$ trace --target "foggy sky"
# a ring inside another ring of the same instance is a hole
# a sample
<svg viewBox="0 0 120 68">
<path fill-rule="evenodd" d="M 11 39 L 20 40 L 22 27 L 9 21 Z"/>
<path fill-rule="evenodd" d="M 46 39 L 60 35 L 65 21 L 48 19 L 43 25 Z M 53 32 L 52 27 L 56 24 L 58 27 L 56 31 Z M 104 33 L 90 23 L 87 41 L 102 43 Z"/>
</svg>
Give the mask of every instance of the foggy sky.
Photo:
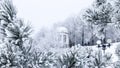
<svg viewBox="0 0 120 68">
<path fill-rule="evenodd" d="M 51 27 L 53 23 L 64 21 L 64 20 L 72 15 L 78 14 L 79 13 L 81 9 L 85 9 L 85 8 L 90 6 L 93 2 L 93 0 L 13 0 L 13 4 L 16 6 L 18 13 L 18 15 L 17 16 L 24 19 L 25 20 L 31 22 L 31 24 L 35 30 L 37 30 L 44 26 L 49 27 Z"/>
</svg>

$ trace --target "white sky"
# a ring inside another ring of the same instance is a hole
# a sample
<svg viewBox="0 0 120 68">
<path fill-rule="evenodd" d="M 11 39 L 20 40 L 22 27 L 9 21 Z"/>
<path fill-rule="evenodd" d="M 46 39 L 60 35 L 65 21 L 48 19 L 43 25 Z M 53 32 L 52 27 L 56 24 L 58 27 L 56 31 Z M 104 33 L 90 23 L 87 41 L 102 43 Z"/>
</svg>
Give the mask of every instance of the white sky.
<svg viewBox="0 0 120 68">
<path fill-rule="evenodd" d="M 92 4 L 94 0 L 13 0 L 13 2 L 17 9 L 18 13 L 18 17 L 23 18 L 25 20 L 30 21 L 33 26 L 34 28 L 35 26 L 35 30 L 37 30 L 42 27 L 44 26 L 49 27 L 54 23 L 62 21 L 64 21 L 64 20 L 72 15 L 78 14 L 80 11 L 80 10 L 85 8 L 91 5 Z"/>
</svg>

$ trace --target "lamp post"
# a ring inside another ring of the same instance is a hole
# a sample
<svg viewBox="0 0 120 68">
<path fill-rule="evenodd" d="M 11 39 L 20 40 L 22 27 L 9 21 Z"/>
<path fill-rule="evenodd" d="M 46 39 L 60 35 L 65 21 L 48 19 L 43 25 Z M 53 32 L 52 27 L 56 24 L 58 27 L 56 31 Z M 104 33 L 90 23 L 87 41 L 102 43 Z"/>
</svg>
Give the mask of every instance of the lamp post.
<svg viewBox="0 0 120 68">
<path fill-rule="evenodd" d="M 97 43 L 99 49 L 101 46 L 101 40 L 99 40 L 95 43 Z"/>
<path fill-rule="evenodd" d="M 112 40 L 111 39 L 107 39 L 106 43 L 102 43 L 102 40 L 99 40 L 95 43 L 97 43 L 97 47 L 99 48 L 103 48 L 102 49 L 104 52 L 105 53 L 106 48 L 109 47 L 110 48 Z"/>
<path fill-rule="evenodd" d="M 110 48 L 112 40 L 110 39 L 107 40 L 108 46 Z"/>
</svg>

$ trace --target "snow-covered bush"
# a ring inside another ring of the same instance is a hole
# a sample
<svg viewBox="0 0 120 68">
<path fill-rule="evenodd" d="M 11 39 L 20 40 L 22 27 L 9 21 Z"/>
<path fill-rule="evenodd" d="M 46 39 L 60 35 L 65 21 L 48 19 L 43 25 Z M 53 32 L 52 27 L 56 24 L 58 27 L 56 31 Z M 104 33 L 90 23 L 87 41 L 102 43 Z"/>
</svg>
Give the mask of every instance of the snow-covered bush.
<svg viewBox="0 0 120 68">
<path fill-rule="evenodd" d="M 101 68 L 105 66 L 105 64 L 103 60 L 103 55 L 101 51 L 98 51 L 95 55 L 94 57 L 93 55 L 94 59 L 93 63 L 95 67 Z"/>
<path fill-rule="evenodd" d="M 75 65 L 78 61 L 76 58 L 76 53 L 74 53 L 71 51 L 67 53 L 62 55 L 59 57 L 58 57 L 57 61 L 58 59 L 58 63 L 59 67 L 63 68 L 63 67 L 67 68 L 71 68 L 76 66 Z"/>
<path fill-rule="evenodd" d="M 111 66 L 112 62 L 111 63 L 112 55 L 111 53 L 102 53 L 102 50 L 101 49 L 97 51 L 90 55 L 90 59 L 89 57 L 88 62 L 90 65 L 88 65 L 88 67 L 97 68 L 95 67 L 100 68 L 105 68 L 109 66 Z"/>
<path fill-rule="evenodd" d="M 62 55 L 58 56 L 57 61 L 58 68 L 77 68 L 75 67 L 85 68 L 86 65 L 88 60 L 86 59 L 89 59 L 91 52 L 90 54 L 91 51 L 92 50 L 87 47 L 78 46 L 74 46 L 68 50 L 64 53 Z M 89 51 L 88 52 L 88 50 L 89 50 Z"/>
<path fill-rule="evenodd" d="M 0 64 L 1 62 L 1 67 L 6 68 L 14 67 L 19 68 L 19 67 L 22 68 L 30 68 L 30 65 L 29 65 L 31 62 L 31 52 L 32 54 L 31 49 L 31 43 L 29 43 L 31 39 L 29 35 L 30 35 L 31 29 L 31 27 L 27 25 L 25 25 L 23 20 L 17 18 L 16 16 L 16 12 L 11 0 L 2 0 L 0 4 L 1 10 L 0 14 L 0 18 L 1 22 L 0 23 L 0 27 L 3 27 L 1 28 L 3 31 L 4 36 L 5 34 L 4 38 L 3 43 L 5 43 L 4 47 L 6 48 L 2 50 L 4 53 L 1 53 L 0 56 L 1 61 Z M 26 44 L 27 43 L 29 44 Z"/>
<path fill-rule="evenodd" d="M 33 68 L 53 68 L 55 63 L 54 61 L 55 59 L 55 54 L 54 54 L 51 52 L 34 52 L 32 57 L 34 58 L 32 58 Z"/>
<path fill-rule="evenodd" d="M 120 68 L 120 61 L 118 61 L 113 64 L 114 66 L 114 68 Z"/>
<path fill-rule="evenodd" d="M 120 60 L 119 62 L 120 58 L 120 48 L 119 44 L 116 48 L 115 52 L 118 57 L 118 61 L 114 63 L 114 68 L 120 68 Z"/>
<path fill-rule="evenodd" d="M 18 59 L 17 51 L 16 53 L 15 53 L 9 43 L 7 46 L 7 47 L 6 51 L 5 49 L 0 51 L 2 51 L 0 54 L 0 66 L 1 68 L 5 68 L 14 67 L 18 65 L 18 61 L 17 63 Z"/>
<path fill-rule="evenodd" d="M 118 57 L 120 61 L 120 46 L 117 46 L 115 51 L 117 56 L 118 56 Z"/>
</svg>

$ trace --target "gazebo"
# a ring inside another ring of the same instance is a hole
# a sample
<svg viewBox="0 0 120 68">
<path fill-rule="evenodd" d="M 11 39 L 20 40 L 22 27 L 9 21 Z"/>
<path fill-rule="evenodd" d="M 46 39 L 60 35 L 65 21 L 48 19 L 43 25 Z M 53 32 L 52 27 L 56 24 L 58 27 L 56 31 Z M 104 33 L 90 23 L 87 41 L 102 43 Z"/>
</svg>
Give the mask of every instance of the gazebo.
<svg viewBox="0 0 120 68">
<path fill-rule="evenodd" d="M 68 33 L 69 33 L 67 28 L 63 27 L 58 27 L 57 30 L 57 39 L 58 43 L 60 46 L 61 47 L 66 48 L 64 47 L 69 47 L 69 37 Z"/>
</svg>

